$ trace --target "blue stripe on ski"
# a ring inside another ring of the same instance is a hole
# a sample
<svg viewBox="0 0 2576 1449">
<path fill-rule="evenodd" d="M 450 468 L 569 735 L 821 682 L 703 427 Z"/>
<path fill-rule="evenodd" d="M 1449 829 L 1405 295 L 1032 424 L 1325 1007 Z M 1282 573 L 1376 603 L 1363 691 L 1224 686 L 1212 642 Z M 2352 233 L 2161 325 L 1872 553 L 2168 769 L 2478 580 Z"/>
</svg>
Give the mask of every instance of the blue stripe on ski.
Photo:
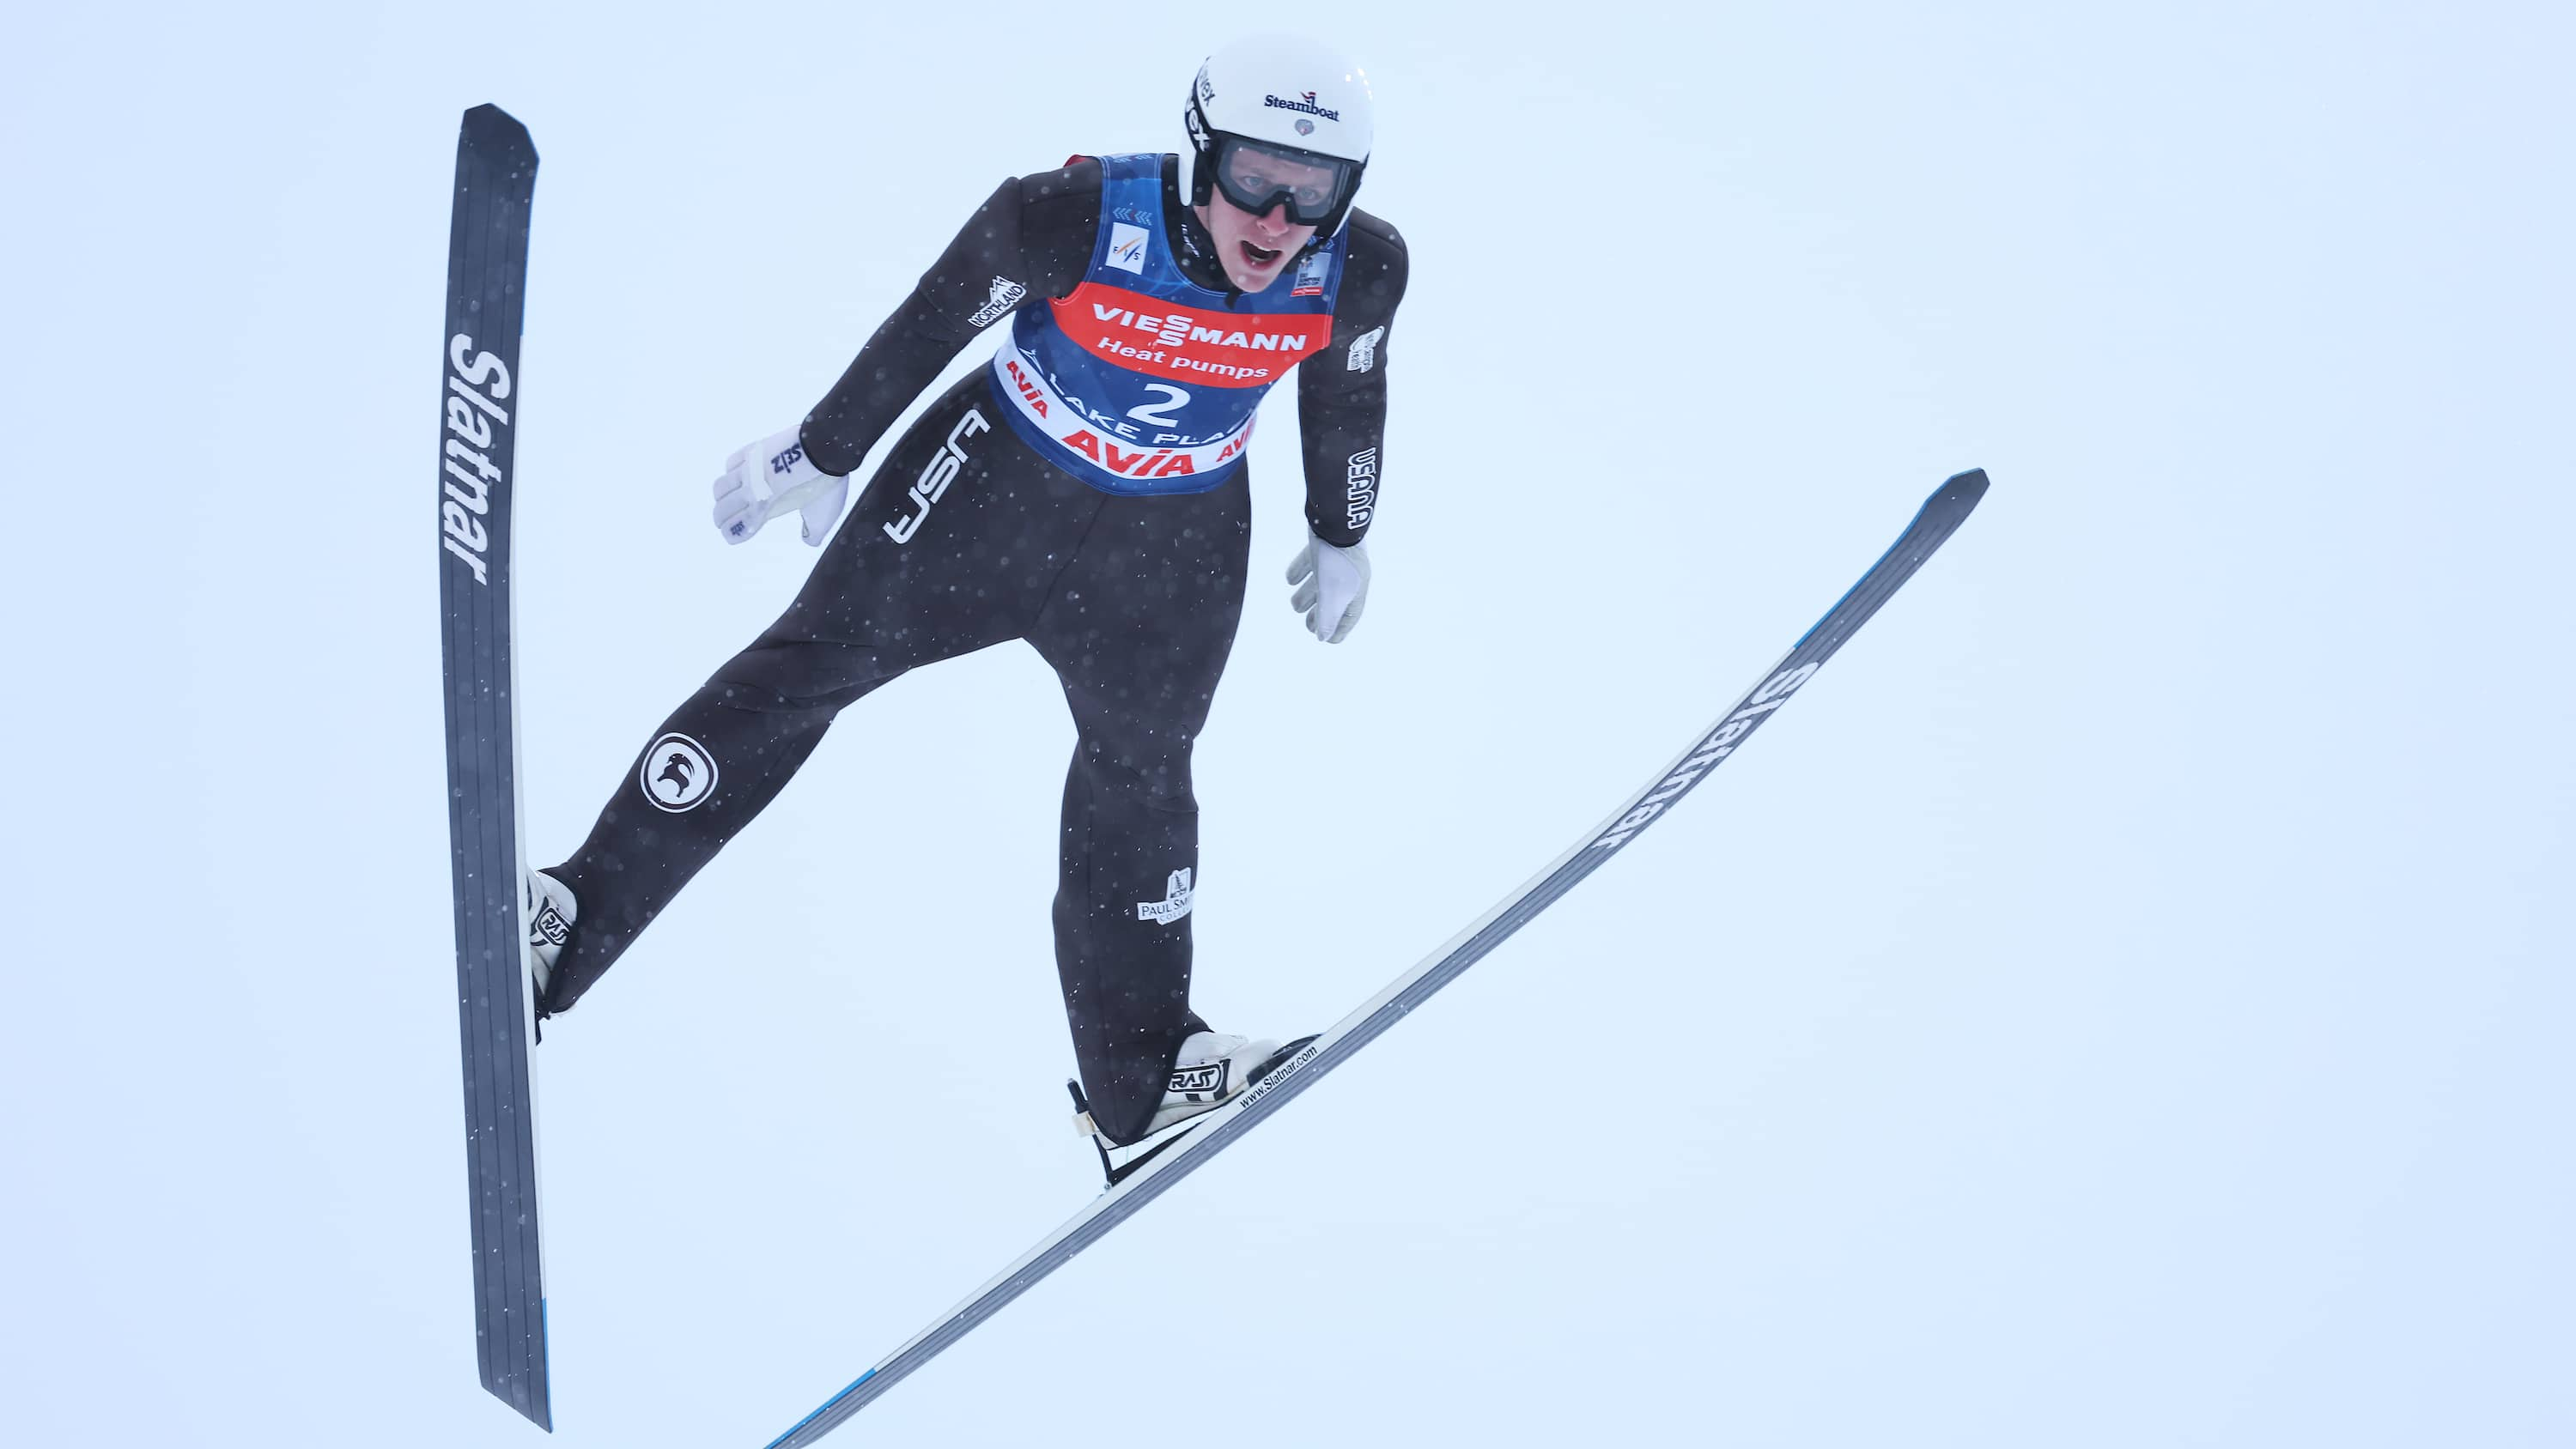
<svg viewBox="0 0 2576 1449">
<path fill-rule="evenodd" d="M 1990 483 L 1981 468 L 1951 476 L 1919 509 L 1914 521 L 1873 565 L 1793 646 L 1793 653 L 1800 648 L 1878 574 L 1916 534 L 1936 508 L 1955 508 L 1961 522 L 1983 497 Z M 1949 536 L 1946 530 L 1922 546 L 1925 558 Z M 1892 583 L 1887 592 L 1895 591 Z"/>
<path fill-rule="evenodd" d="M 807 1425 L 824 1414 L 877 1374 L 878 1369 L 872 1367 L 776 1439 L 764 1449 L 774 1449 L 785 1444 Z"/>
</svg>

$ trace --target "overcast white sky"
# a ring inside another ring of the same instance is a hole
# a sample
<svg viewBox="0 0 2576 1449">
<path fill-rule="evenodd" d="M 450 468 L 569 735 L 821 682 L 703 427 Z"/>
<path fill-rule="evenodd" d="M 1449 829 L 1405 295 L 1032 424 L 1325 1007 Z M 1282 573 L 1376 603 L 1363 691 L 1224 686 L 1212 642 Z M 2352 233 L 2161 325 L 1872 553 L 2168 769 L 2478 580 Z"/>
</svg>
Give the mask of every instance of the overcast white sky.
<svg viewBox="0 0 2576 1449">
<path fill-rule="evenodd" d="M 1743 754 L 1605 871 L 1346 1069 L 841 1431 L 848 1443 L 1091 1446 L 1320 1432 L 1343 1444 L 1658 1442 L 1799 1446 L 2563 1445 L 2574 1441 L 2569 1050 L 2571 376 L 2569 10 L 2547 5 L 1966 5 L 1509 8 L 1318 4 L 1298 16 L 1368 60 L 1382 116 L 1364 201 L 1411 241 L 1369 615 L 1348 646 L 1315 646 L 1267 580 L 1300 541 L 1288 398 L 1255 452 L 1257 592 L 1201 754 L 1200 1005 L 1225 1028 L 1284 1034 L 1330 1022 L 1535 869 L 1658 767 L 1836 597 L 1944 474 L 1984 465 L 1995 491 L 1951 547 Z M 475 1381 L 453 1009 L 430 507 L 449 181 L 458 113 L 493 100 L 528 123 L 542 152 L 523 366 L 521 621 L 530 850 L 568 850 L 663 712 L 779 609 L 811 560 L 792 533 L 723 548 L 704 497 L 727 452 L 798 418 L 996 180 L 1085 151 L 1168 148 L 1196 59 L 1258 16 L 1004 5 L 39 10 L 14 20 L 0 108 L 0 259 L 13 280 L 0 394 L 18 477 L 8 608 L 11 946 L 0 1023 L 0 1227 L 13 1245 L 0 1380 L 24 1443 L 534 1445 Z M 1063 1119 L 1067 1049 L 1047 941 L 1057 794 L 1071 729 L 1045 667 L 1014 645 L 877 694 L 543 1047 L 557 1440 L 566 1445 L 760 1445 L 1087 1199 L 1097 1169 Z"/>
</svg>

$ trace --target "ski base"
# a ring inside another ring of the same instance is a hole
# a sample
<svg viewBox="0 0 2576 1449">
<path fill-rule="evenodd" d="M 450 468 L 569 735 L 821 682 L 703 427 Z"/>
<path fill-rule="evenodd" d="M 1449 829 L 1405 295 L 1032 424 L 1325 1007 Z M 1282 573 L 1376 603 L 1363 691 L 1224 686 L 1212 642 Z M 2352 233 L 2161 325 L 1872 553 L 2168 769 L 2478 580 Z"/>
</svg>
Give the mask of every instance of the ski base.
<svg viewBox="0 0 2576 1449">
<path fill-rule="evenodd" d="M 1543 871 L 1369 1001 L 1227 1103 L 1188 1124 L 1181 1138 L 1131 1167 L 1085 1209 L 1038 1243 L 946 1316 L 930 1325 L 769 1444 L 768 1449 L 800 1449 L 814 1443 L 1177 1182 L 1373 1040 L 1575 886 L 1664 814 L 1780 709 L 1964 522 L 1988 490 L 1982 469 L 1953 475 L 1927 499 L 1899 539 L 1741 700 L 1640 791 Z"/>
<path fill-rule="evenodd" d="M 541 1427 L 552 1429 L 538 1201 L 533 1002 L 523 916 L 511 582 L 511 494 L 522 308 L 536 153 L 524 125 L 488 104 L 465 113 L 459 140 L 452 218 L 446 333 L 442 337 L 438 501 L 442 643 L 460 1026 L 479 1365 L 483 1386 Z"/>
</svg>

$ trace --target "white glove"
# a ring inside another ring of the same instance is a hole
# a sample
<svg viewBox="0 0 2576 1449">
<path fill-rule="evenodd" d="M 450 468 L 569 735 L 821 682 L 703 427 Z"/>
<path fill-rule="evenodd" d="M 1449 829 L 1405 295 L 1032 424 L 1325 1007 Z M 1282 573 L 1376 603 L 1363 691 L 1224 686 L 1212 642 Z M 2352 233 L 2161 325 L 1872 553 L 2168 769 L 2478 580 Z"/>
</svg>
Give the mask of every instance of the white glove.
<svg viewBox="0 0 2576 1449">
<path fill-rule="evenodd" d="M 801 443 L 798 429 L 793 428 L 737 450 L 729 456 L 725 473 L 714 482 L 713 522 L 728 543 L 744 543 L 770 519 L 792 510 L 800 512 L 802 536 L 807 545 L 819 546 L 826 540 L 846 501 L 848 478 L 824 473 L 812 463 Z"/>
<path fill-rule="evenodd" d="M 1286 580 L 1295 587 L 1290 604 L 1305 615 L 1308 630 L 1325 643 L 1339 643 L 1349 635 L 1361 616 L 1370 580 L 1370 567 L 1363 543 L 1344 548 L 1326 543 L 1310 534 L 1310 540 L 1291 561 Z"/>
</svg>

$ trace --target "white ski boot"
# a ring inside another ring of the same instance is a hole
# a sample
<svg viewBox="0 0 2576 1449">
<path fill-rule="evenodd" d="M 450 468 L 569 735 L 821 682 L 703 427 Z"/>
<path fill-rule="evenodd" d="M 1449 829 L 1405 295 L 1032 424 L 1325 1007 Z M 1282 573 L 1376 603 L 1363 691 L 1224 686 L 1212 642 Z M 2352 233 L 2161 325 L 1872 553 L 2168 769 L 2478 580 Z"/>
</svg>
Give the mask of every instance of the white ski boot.
<svg viewBox="0 0 2576 1449">
<path fill-rule="evenodd" d="M 524 877 L 529 950 L 540 1018 L 547 1014 L 544 1006 L 552 973 L 577 917 L 577 906 L 570 890 L 545 872 L 531 869 Z"/>
<path fill-rule="evenodd" d="M 1202 1123 L 1205 1118 L 1251 1087 L 1315 1038 L 1303 1037 L 1282 1046 L 1279 1042 L 1201 1031 L 1185 1039 L 1168 1080 L 1164 1097 L 1145 1132 L 1133 1143 L 1117 1144 L 1096 1126 L 1078 1082 L 1067 1083 L 1077 1107 L 1076 1131 L 1092 1138 L 1111 1186 Z"/>
</svg>

